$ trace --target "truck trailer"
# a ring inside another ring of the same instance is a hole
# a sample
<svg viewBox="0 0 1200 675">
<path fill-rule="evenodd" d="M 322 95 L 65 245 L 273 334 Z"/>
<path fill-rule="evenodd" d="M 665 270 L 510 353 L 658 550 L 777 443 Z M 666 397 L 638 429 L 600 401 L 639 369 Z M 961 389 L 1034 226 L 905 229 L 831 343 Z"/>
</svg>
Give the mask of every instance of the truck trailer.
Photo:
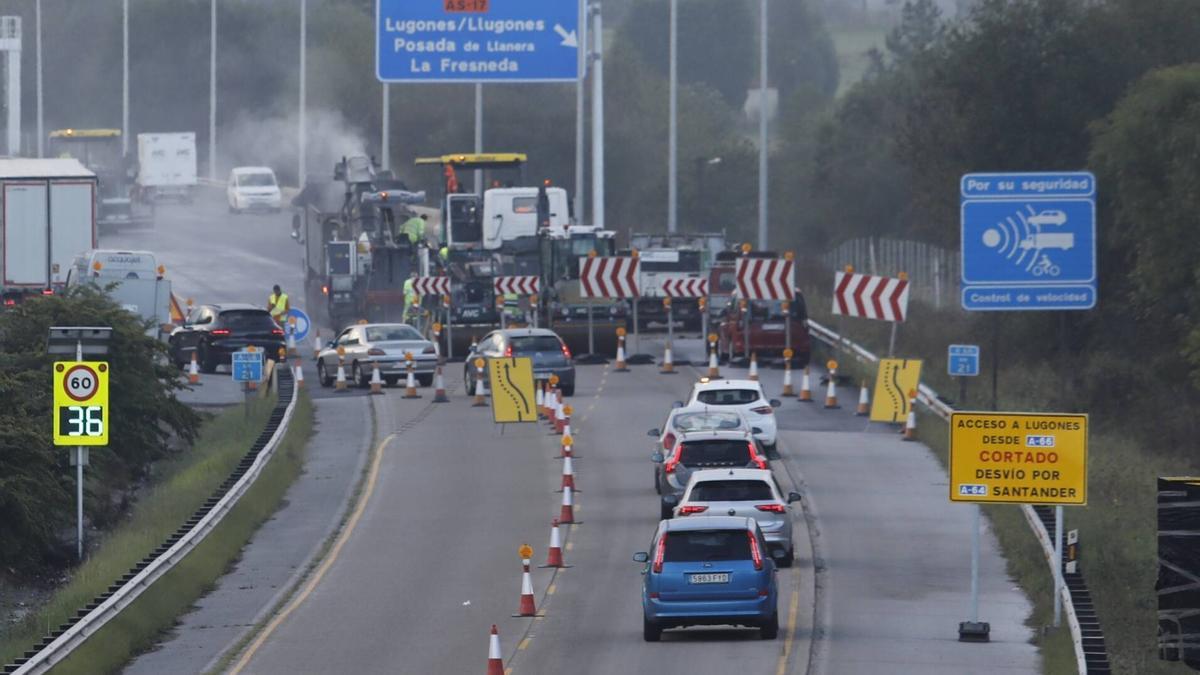
<svg viewBox="0 0 1200 675">
<path fill-rule="evenodd" d="M 12 307 L 31 294 L 52 294 L 62 291 L 71 264 L 77 253 L 97 247 L 96 196 L 98 187 L 96 174 L 74 159 L 0 159 L 0 239 L 3 249 L 0 259 L 0 297 L 6 307 Z"/>
</svg>

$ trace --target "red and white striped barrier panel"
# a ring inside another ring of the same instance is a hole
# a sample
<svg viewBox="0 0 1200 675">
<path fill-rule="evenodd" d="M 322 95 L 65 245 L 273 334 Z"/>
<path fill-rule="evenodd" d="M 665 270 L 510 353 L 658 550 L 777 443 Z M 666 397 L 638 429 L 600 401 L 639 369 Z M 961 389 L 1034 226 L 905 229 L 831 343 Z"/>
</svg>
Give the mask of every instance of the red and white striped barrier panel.
<svg viewBox="0 0 1200 675">
<path fill-rule="evenodd" d="M 506 294 L 511 293 L 521 295 L 532 295 L 540 293 L 540 278 L 536 276 L 499 276 L 494 279 L 494 292 L 497 294 Z"/>
<path fill-rule="evenodd" d="M 737 260 L 736 271 L 738 290 L 741 298 L 752 300 L 792 300 L 794 284 L 794 261 L 780 258 L 776 259 L 742 258 Z"/>
<path fill-rule="evenodd" d="M 667 279 L 663 281 L 661 286 L 665 295 L 669 297 L 678 298 L 698 298 L 707 296 L 709 286 L 707 278 L 684 278 L 682 279 Z"/>
<path fill-rule="evenodd" d="M 451 291 L 451 279 L 448 277 L 417 277 L 414 281 L 413 287 L 415 292 L 420 295 L 449 295 Z"/>
<path fill-rule="evenodd" d="M 640 270 L 640 263 L 638 259 L 630 257 L 597 257 L 580 259 L 581 298 L 632 298 L 641 295 L 638 277 Z"/>
<path fill-rule="evenodd" d="M 853 273 L 837 272 L 835 276 L 835 287 L 833 309 L 834 314 L 896 322 L 902 322 L 906 319 L 909 294 L 909 282 L 902 279 Z"/>
</svg>

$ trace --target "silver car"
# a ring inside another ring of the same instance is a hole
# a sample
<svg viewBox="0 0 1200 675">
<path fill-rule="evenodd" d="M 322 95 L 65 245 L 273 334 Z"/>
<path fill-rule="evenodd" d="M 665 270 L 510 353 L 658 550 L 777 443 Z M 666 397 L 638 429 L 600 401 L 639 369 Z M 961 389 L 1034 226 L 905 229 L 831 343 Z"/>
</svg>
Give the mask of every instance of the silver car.
<svg viewBox="0 0 1200 675">
<path fill-rule="evenodd" d="M 661 429 L 657 428 L 649 430 L 648 435 L 657 438 L 653 450 L 663 454 L 671 452 L 679 435 L 683 433 L 708 430 L 737 431 L 758 431 L 749 424 L 741 412 L 735 409 L 726 409 L 716 408 L 703 404 L 684 406 L 679 401 L 668 415 Z M 656 461 L 654 469 L 654 485 L 657 493 L 663 494 L 663 462 Z"/>
<path fill-rule="evenodd" d="M 679 433 L 673 448 L 665 455 L 655 451 L 651 460 L 662 465 L 660 519 L 670 519 L 693 473 L 700 470 L 744 468 L 769 469 L 767 457 L 760 452 L 759 446 L 748 430 L 704 430 Z"/>
<path fill-rule="evenodd" d="M 322 386 L 331 386 L 336 376 L 338 363 L 338 347 L 343 348 L 347 380 L 352 384 L 364 387 L 369 384 L 374 367 L 377 363 L 382 377 L 389 386 L 394 386 L 407 375 L 406 352 L 413 355 L 415 378 L 422 387 L 432 384 L 438 360 L 434 344 L 409 325 L 400 323 L 355 324 L 345 329 L 319 353 L 317 364 L 318 378 Z"/>
<path fill-rule="evenodd" d="M 769 546 L 784 552 L 784 558 L 776 557 L 777 563 L 784 567 L 790 566 L 795 557 L 792 536 L 792 520 L 790 504 L 801 500 L 801 495 L 795 492 L 787 493 L 786 499 L 771 471 L 756 469 L 711 469 L 693 472 L 682 497 L 673 512 L 673 517 L 704 516 L 734 516 L 755 518 Z"/>
</svg>

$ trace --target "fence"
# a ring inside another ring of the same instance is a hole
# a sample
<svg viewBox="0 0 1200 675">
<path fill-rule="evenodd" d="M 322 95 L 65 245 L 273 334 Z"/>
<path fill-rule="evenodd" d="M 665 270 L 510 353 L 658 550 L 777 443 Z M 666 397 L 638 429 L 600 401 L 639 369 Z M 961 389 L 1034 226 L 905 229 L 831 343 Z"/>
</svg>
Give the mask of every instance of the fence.
<svg viewBox="0 0 1200 675">
<path fill-rule="evenodd" d="M 832 270 L 840 270 L 846 265 L 853 265 L 857 272 L 887 276 L 895 276 L 901 272 L 907 273 L 910 281 L 910 299 L 930 304 L 939 309 L 943 306 L 956 306 L 958 302 L 960 271 L 959 251 L 941 248 L 922 242 L 872 237 L 845 241 L 834 249 L 820 256 L 820 260 Z"/>
</svg>

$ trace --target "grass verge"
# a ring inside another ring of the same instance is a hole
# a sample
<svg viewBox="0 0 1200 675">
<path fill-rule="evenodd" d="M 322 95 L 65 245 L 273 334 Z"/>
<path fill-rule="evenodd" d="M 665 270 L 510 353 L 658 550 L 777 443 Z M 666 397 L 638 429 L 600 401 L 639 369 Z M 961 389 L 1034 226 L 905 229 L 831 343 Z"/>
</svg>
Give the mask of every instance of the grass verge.
<svg viewBox="0 0 1200 675">
<path fill-rule="evenodd" d="M 283 443 L 249 491 L 204 542 L 115 619 L 107 624 L 55 669 L 55 673 L 101 673 L 118 671 L 133 655 L 146 648 L 202 595 L 224 571 L 259 525 L 274 512 L 287 489 L 302 470 L 305 446 L 312 429 L 312 408 L 307 396 L 302 395 Z M 53 626 L 57 626 L 170 535 L 224 480 L 260 432 L 274 404 L 274 398 L 254 401 L 248 419 L 239 407 L 224 412 L 208 424 L 193 451 L 163 469 L 168 477 L 136 506 L 130 520 L 107 539 L 67 585 L 41 610 L 18 641 L 18 633 L 10 636 L 14 657 Z"/>
<path fill-rule="evenodd" d="M 1192 673 L 1183 665 L 1158 661 L 1156 648 L 1157 612 L 1154 586 L 1157 572 L 1156 478 L 1162 475 L 1200 475 L 1200 459 L 1182 449 L 1149 447 L 1132 439 L 1121 427 L 1129 420 L 1090 419 L 1087 506 L 1065 508 L 1065 529 L 1079 529 L 1081 566 L 1104 631 L 1113 672 L 1151 675 Z M 1043 673 L 1056 675 L 1076 670 L 1069 630 L 1046 630 L 1052 624 L 1052 582 L 1048 565 L 1017 506 L 995 505 L 984 509 L 1007 559 L 1008 571 L 1035 604 L 1030 621 L 1043 657 Z M 901 326 L 896 355 L 925 360 L 921 379 L 944 396 L 958 399 L 958 386 L 945 372 L 946 345 L 950 343 L 977 343 L 990 350 L 990 323 L 956 310 L 936 312 L 928 306 L 913 304 L 908 321 Z M 1075 397 L 1063 373 L 1013 360 L 999 371 L 999 410 L 1076 412 Z M 886 353 L 889 328 L 885 323 L 856 319 L 836 320 L 818 303 L 811 303 L 813 318 L 879 354 Z M 919 435 L 946 467 L 948 460 L 948 430 L 945 423 L 931 413 L 919 416 Z M 979 377 L 956 407 L 963 409 L 991 409 L 988 377 Z M 841 372 L 874 384 L 874 371 L 841 354 Z M 1074 367 L 1096 368 L 1082 354 Z M 826 297 L 826 293 L 810 290 L 809 297 Z"/>
</svg>

